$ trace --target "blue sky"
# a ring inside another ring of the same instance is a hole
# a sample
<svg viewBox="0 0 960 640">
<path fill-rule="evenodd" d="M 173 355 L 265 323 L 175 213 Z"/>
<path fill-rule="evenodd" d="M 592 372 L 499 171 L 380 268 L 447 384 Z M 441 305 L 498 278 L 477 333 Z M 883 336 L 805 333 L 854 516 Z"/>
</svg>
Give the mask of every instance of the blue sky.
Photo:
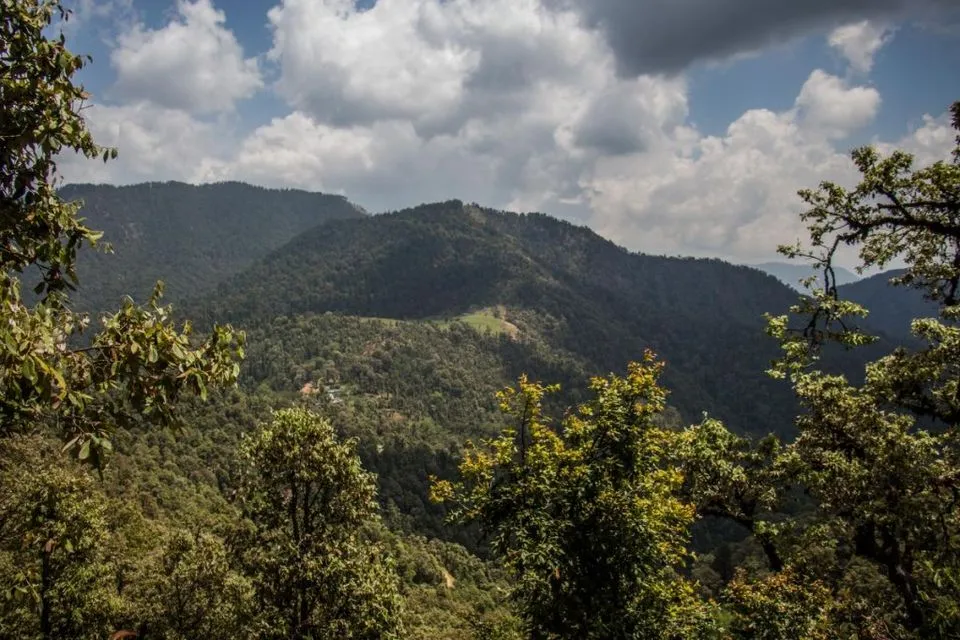
<svg viewBox="0 0 960 640">
<path fill-rule="evenodd" d="M 770 259 L 777 244 L 801 237 L 796 190 L 827 178 L 848 184 L 856 177 L 845 154 L 854 145 L 904 146 L 924 162 L 947 157 L 953 139 L 944 114 L 960 93 L 955 61 L 960 59 L 960 13 L 951 0 L 810 0 L 804 4 L 754 0 L 383 0 L 358 6 L 347 0 L 66 0 L 76 13 L 65 28 L 71 48 L 95 58 L 81 76 L 92 96 L 86 117 L 99 141 L 117 147 L 121 158 L 107 165 L 66 158 L 61 167 L 67 180 L 118 183 L 173 179 L 194 182 L 229 180 L 341 193 L 374 212 L 454 197 L 500 208 L 543 211 L 582 223 L 630 248 L 665 254 L 714 255 L 743 262 Z"/>
</svg>

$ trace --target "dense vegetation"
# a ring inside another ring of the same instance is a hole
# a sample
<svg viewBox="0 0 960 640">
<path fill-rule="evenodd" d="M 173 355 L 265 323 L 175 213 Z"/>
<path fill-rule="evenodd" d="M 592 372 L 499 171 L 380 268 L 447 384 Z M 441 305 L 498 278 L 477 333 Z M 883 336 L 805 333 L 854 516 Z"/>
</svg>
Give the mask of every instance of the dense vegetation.
<svg viewBox="0 0 960 640">
<path fill-rule="evenodd" d="M 664 392 L 658 381 L 663 367 L 652 354 L 629 366 L 627 375 L 593 379 L 594 398 L 560 418 L 549 418 L 541 399 L 555 389 L 521 379 L 516 388 L 501 394 L 504 409 L 518 418 L 515 426 L 466 450 L 457 482 L 435 481 L 435 499 L 454 505 L 457 521 L 476 523 L 493 534 L 495 552 L 515 579 L 510 595 L 530 637 L 953 638 L 960 632 L 960 454 L 958 436 L 960 369 L 960 101 L 952 106 L 958 144 L 952 161 L 915 169 L 912 156 L 899 151 L 884 159 L 869 147 L 852 152 L 863 180 L 851 191 L 829 182 L 800 194 L 811 208 L 802 215 L 810 230 L 810 244 L 780 248 L 788 257 L 808 257 L 823 274 L 823 282 L 782 316 L 768 315 L 768 333 L 779 340 L 783 352 L 770 373 L 789 382 L 804 408 L 796 420 L 798 436 L 787 442 L 773 435 L 754 441 L 736 435 L 713 417 L 685 430 L 665 429 L 650 418 L 663 408 Z M 936 308 L 938 316 L 913 321 L 916 349 L 899 348 L 869 364 L 862 384 L 820 369 L 823 347 L 834 342 L 854 349 L 874 341 L 857 319 L 866 314 L 862 305 L 840 298 L 833 262 L 838 246 L 856 246 L 863 268 L 883 267 L 900 258 L 908 267 L 891 282 L 919 289 Z M 692 595 L 701 584 L 691 581 L 684 549 L 691 523 L 697 516 L 727 519 L 749 531 L 757 553 L 715 584 L 707 598 Z M 810 499 L 798 505 L 794 498 L 800 490 Z"/>
<path fill-rule="evenodd" d="M 362 213 L 343 197 L 292 190 L 266 189 L 239 183 L 225 183 L 197 186 L 168 182 L 115 187 L 107 185 L 66 185 L 58 193 L 64 200 L 82 202 L 80 214 L 88 225 L 103 233 L 103 242 L 112 246 L 112 253 L 86 251 L 79 256 L 77 271 L 83 285 L 71 300 L 77 310 L 99 313 L 115 307 L 128 295 L 139 301 L 146 299 L 157 280 L 165 281 L 167 298 L 175 302 L 211 289 L 225 278 L 235 274 L 304 231 L 329 220 L 362 217 Z"/>
<path fill-rule="evenodd" d="M 85 63 L 46 31 L 59 5 L 35 0 L 1 0 L 0 198 L 0 638 L 96 638 L 953 638 L 960 634 L 960 453 L 957 440 L 960 345 L 960 136 L 954 159 L 918 169 L 903 152 L 882 158 L 869 148 L 853 152 L 863 180 L 851 191 L 829 183 L 803 193 L 811 242 L 781 252 L 810 260 L 823 282 L 799 300 L 771 277 L 716 261 L 667 259 L 631 254 L 581 228 L 538 215 L 518 216 L 452 201 L 376 217 L 358 216 L 344 200 L 236 186 L 152 185 L 121 190 L 87 187 L 87 195 L 164 191 L 170 211 L 152 209 L 150 225 L 194 219 L 176 203 L 223 194 L 262 196 L 289 222 L 312 227 L 236 275 L 253 256 L 211 267 L 203 238 L 168 252 L 161 233 L 125 255 L 96 257 L 99 279 L 86 299 L 76 267 L 100 236 L 81 220 L 70 189 L 56 191 L 56 157 L 63 149 L 109 159 L 115 153 L 95 145 L 76 110 L 83 95 L 71 78 Z M 893 284 L 911 286 L 928 300 L 907 347 L 891 350 L 870 336 L 861 305 L 843 298 L 832 262 L 837 246 L 854 246 L 867 269 L 905 262 Z M 146 263 L 133 289 L 155 276 L 172 277 L 199 326 L 226 319 L 245 326 L 248 336 L 216 324 L 201 336 L 159 304 L 159 288 L 143 308 L 127 301 L 92 334 L 79 306 L 106 303 L 133 255 Z M 116 230 L 126 227 L 127 213 L 110 209 Z M 20 285 L 36 283 L 36 297 L 24 302 Z"/>
<path fill-rule="evenodd" d="M 484 309 L 501 309 L 504 319 L 516 327 L 520 341 L 536 341 L 581 363 L 585 371 L 596 374 L 621 368 L 623 361 L 653 348 L 671 363 L 664 377 L 672 391 L 671 402 L 690 421 L 706 409 L 754 434 L 782 429 L 793 413 L 790 392 L 767 378 L 762 371 L 776 354 L 776 344 L 757 340 L 766 311 L 785 311 L 796 295 L 772 277 L 716 260 L 674 259 L 630 253 L 586 229 L 539 214 L 520 215 L 483 209 L 454 200 L 360 220 L 337 221 L 309 231 L 223 285 L 199 305 L 201 317 L 254 328 L 276 316 L 325 312 L 402 319 L 447 319 Z M 532 362 L 519 365 L 532 376 L 548 375 Z"/>
</svg>

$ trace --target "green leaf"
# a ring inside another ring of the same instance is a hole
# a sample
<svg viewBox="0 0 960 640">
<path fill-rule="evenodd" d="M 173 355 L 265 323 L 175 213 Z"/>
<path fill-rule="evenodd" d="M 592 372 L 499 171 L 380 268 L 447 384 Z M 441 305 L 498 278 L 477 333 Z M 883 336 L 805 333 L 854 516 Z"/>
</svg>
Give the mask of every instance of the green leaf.
<svg viewBox="0 0 960 640">
<path fill-rule="evenodd" d="M 37 375 L 35 365 L 33 358 L 28 356 L 28 357 L 24 359 L 21 370 L 23 376 L 30 382 L 35 384 L 37 381 Z"/>
</svg>

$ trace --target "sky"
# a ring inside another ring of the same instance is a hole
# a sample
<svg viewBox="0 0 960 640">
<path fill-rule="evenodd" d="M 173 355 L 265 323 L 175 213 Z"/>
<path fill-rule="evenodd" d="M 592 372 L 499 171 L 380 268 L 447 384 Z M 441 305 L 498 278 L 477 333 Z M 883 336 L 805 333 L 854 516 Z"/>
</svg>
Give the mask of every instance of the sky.
<svg viewBox="0 0 960 640">
<path fill-rule="evenodd" d="M 230 180 L 343 194 L 372 213 L 454 198 L 511 211 L 540 211 L 581 224 L 630 249 L 661 255 L 713 256 L 747 264 L 774 258 L 777 245 L 804 237 L 797 191 L 825 179 L 852 186 L 858 177 L 849 159 L 849 149 L 864 144 L 911 150 L 922 163 L 948 158 L 954 139 L 946 109 L 960 97 L 960 4 L 955 0 L 337 0 L 63 0 L 74 13 L 59 28 L 73 51 L 93 56 L 79 78 L 91 95 L 83 113 L 98 143 L 118 148 L 119 159 L 106 163 L 65 156 L 59 164 L 65 181 L 121 184 L 173 180 L 201 183 Z"/>
</svg>

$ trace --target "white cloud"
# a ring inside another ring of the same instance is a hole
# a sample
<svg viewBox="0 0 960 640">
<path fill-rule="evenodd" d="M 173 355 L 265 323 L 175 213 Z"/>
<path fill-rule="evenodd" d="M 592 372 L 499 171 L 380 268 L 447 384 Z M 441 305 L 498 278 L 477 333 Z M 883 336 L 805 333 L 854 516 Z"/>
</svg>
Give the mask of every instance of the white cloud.
<svg viewBox="0 0 960 640">
<path fill-rule="evenodd" d="M 429 2 L 381 2 L 368 11 L 358 11 L 351 0 L 287 0 L 267 14 L 275 32 L 275 44 L 269 56 L 282 64 L 279 90 L 294 107 L 309 112 L 322 121 L 345 123 L 391 118 L 418 118 L 427 113 L 440 113 L 457 107 L 463 95 L 466 74 L 478 64 L 477 55 L 455 42 L 428 32 L 436 18 Z"/>
<path fill-rule="evenodd" d="M 93 108 L 88 116 L 100 142 L 120 147 L 121 160 L 110 164 L 66 162 L 69 178 L 126 182 L 150 179 L 205 181 L 230 179 L 343 193 L 369 210 L 380 211 L 453 197 L 514 210 L 537 210 L 589 222 L 597 231 L 630 248 L 659 253 L 719 255 L 738 260 L 769 258 L 777 245 L 805 235 L 796 214 L 803 207 L 795 191 L 828 178 L 844 183 L 856 179 L 842 140 L 874 119 L 880 104 L 879 92 L 816 69 L 799 89 L 793 106 L 780 112 L 757 108 L 743 113 L 720 135 L 704 135 L 688 123 L 688 88 L 683 76 L 620 77 L 614 56 L 602 33 L 586 28 L 575 13 L 545 8 L 550 0 L 386 0 L 359 12 L 351 0 L 285 0 L 268 14 L 275 37 L 270 55 L 279 67 L 278 91 L 291 110 L 242 135 L 227 117 L 201 119 L 202 113 L 230 107 L 232 100 L 211 106 L 210 87 L 196 88 L 200 73 L 178 81 L 191 96 L 164 103 L 149 91 L 131 92 L 142 99 L 121 106 Z M 182 31 L 205 25 L 223 31 L 222 15 L 202 0 L 163 30 L 142 33 L 150 48 L 183 37 Z M 952 141 L 945 119 L 928 119 L 903 142 L 931 155 Z M 237 46 L 230 60 L 246 66 Z M 202 55 L 190 65 L 214 64 Z M 175 64 L 157 77 L 172 77 Z"/>
<path fill-rule="evenodd" d="M 178 17 L 160 29 L 150 30 L 139 24 L 120 36 L 118 45 L 111 54 L 111 61 L 117 72 L 117 80 L 113 90 L 116 95 L 128 101 L 146 100 L 164 107 L 206 113 L 231 110 L 236 101 L 252 96 L 263 84 L 255 57 L 244 59 L 242 48 L 232 33 L 224 26 L 225 14 L 215 8 L 210 0 L 179 0 L 177 5 Z"/>
<path fill-rule="evenodd" d="M 837 28 L 830 33 L 828 37 L 829 44 L 840 52 L 848 62 L 852 70 L 864 74 L 869 73 L 873 66 L 875 55 L 893 37 L 893 31 L 885 25 L 877 24 L 865 20 Z"/>
<path fill-rule="evenodd" d="M 803 86 L 796 102 L 803 118 L 811 128 L 831 137 L 842 138 L 872 121 L 876 114 L 880 104 L 880 95 L 876 89 L 868 87 L 850 87 L 841 79 L 818 69 L 813 71 Z"/>
<path fill-rule="evenodd" d="M 116 183 L 132 183 L 153 180 L 179 180 L 193 182 L 201 180 L 200 168 L 210 154 L 227 153 L 229 148 L 224 148 L 231 136 L 219 125 L 201 121 L 180 110 L 169 109 L 146 102 L 140 102 L 119 106 L 92 105 L 84 111 L 84 116 L 93 135 L 98 144 L 119 149 L 119 159 L 106 163 L 68 155 L 60 160 L 61 173 L 71 182 Z"/>
<path fill-rule="evenodd" d="M 738 260 L 769 258 L 778 244 L 791 242 L 805 235 L 797 215 L 803 206 L 796 194 L 797 189 L 814 186 L 825 177 L 846 184 L 857 177 L 847 154 L 839 152 L 831 140 L 867 122 L 874 116 L 879 98 L 872 90 L 846 86 L 837 78 L 815 70 L 801 90 L 795 107 L 779 113 L 764 109 L 749 110 L 730 125 L 723 136 L 701 136 L 691 129 L 679 128 L 671 139 L 673 144 L 658 151 L 619 158 L 601 158 L 583 185 L 591 194 L 591 227 L 628 246 L 658 253 L 687 253 L 723 256 Z"/>
<path fill-rule="evenodd" d="M 381 2 L 366 11 L 356 9 L 352 0 L 285 0 L 268 13 L 276 39 L 270 57 L 281 64 L 280 92 L 293 106 L 317 120 L 342 126 L 394 119 L 411 120 L 425 135 L 454 132 L 472 117 L 485 117 L 528 107 L 526 97 L 543 85 L 581 83 L 589 90 L 591 72 L 606 78 L 613 66 L 612 56 L 599 36 L 582 28 L 574 12 L 547 10 L 539 0 L 410 0 L 402 2 Z"/>
<path fill-rule="evenodd" d="M 267 176 L 300 186 L 339 185 L 369 209 L 393 208 L 442 197 L 458 197 L 503 207 L 550 210 L 583 217 L 586 204 L 579 182 L 584 171 L 597 157 L 610 152 L 625 153 L 654 146 L 687 116 L 686 85 L 682 78 L 645 77 L 618 79 L 613 55 L 601 33 L 585 28 L 576 12 L 559 9 L 539 0 L 417 0 L 382 2 L 367 10 L 358 11 L 350 0 L 285 0 L 268 14 L 275 33 L 271 56 L 282 69 L 278 88 L 297 112 L 258 130 L 245 145 L 242 163 L 221 169 L 234 176 Z"/>
<path fill-rule="evenodd" d="M 543 131 L 522 124 L 516 125 L 514 136 L 503 138 L 486 123 L 470 122 L 455 135 L 439 135 L 423 139 L 409 121 L 393 120 L 341 128 L 318 122 L 302 112 L 295 112 L 259 128 L 244 141 L 238 153 L 226 161 L 209 163 L 205 177 L 210 180 L 239 179 L 267 185 L 298 187 L 344 193 L 369 209 L 380 210 L 400 208 L 426 201 L 457 198 L 504 206 L 521 202 L 527 194 L 536 193 L 535 208 L 557 190 L 563 172 L 557 167 L 547 167 L 556 154 L 550 152 L 548 138 L 553 130 Z M 522 151 L 526 142 L 537 151 Z M 507 131 L 505 122 L 499 131 Z"/>
<path fill-rule="evenodd" d="M 916 166 L 925 166 L 941 160 L 948 161 L 952 151 L 956 146 L 956 140 L 957 132 L 952 126 L 949 113 L 944 113 L 938 117 L 927 115 L 923 116 L 921 125 L 915 128 L 899 140 L 892 144 L 881 141 L 876 141 L 876 147 L 881 153 L 888 154 L 897 149 L 905 151 L 914 155 Z"/>
</svg>

